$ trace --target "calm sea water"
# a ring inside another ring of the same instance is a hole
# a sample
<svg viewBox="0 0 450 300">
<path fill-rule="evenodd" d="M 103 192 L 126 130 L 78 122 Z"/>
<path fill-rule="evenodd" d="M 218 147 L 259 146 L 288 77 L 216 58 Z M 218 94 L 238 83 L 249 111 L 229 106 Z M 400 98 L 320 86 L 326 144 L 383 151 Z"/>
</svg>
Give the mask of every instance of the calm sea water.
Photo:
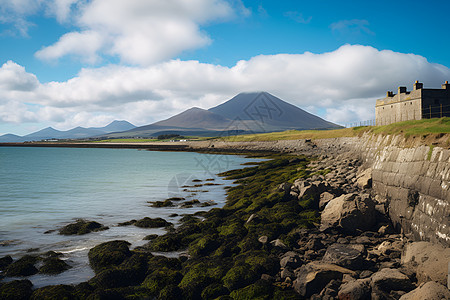
<svg viewBox="0 0 450 300">
<path fill-rule="evenodd" d="M 117 223 L 145 217 L 161 217 L 176 224 L 180 217 L 169 217 L 172 213 L 183 214 L 210 209 L 197 207 L 189 208 L 151 208 L 148 201 L 160 201 L 172 196 L 181 196 L 188 200 L 215 201 L 217 207 L 223 206 L 225 199 L 224 187 L 232 183 L 216 176 L 217 173 L 237 168 L 243 163 L 252 160 L 239 156 L 202 154 L 183 152 L 159 152 L 124 149 L 31 148 L 11 147 L 0 147 L 0 257 L 8 255 L 18 258 L 26 254 L 39 254 L 51 250 L 65 253 L 64 259 L 74 268 L 55 276 L 37 275 L 28 277 L 36 287 L 52 284 L 73 284 L 88 280 L 93 276 L 93 271 L 88 267 L 87 252 L 94 246 L 102 242 L 117 239 L 122 239 L 131 242 L 133 247 L 145 244 L 142 238 L 149 234 L 164 234 L 164 229 L 140 229 L 134 226 L 118 227 Z M 79 236 L 63 236 L 54 231 L 50 233 L 45 232 L 57 229 L 79 218 L 96 221 L 110 227 L 110 230 Z M 195 187 L 194 179 L 202 179 L 201 185 L 207 178 L 220 185 Z"/>
</svg>

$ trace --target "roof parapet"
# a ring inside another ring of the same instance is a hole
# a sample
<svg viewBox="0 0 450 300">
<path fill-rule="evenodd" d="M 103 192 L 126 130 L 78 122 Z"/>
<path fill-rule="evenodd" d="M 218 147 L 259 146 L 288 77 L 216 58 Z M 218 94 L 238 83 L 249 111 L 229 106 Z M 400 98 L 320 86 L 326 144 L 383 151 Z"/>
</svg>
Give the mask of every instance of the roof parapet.
<svg viewBox="0 0 450 300">
<path fill-rule="evenodd" d="M 414 90 L 422 89 L 423 87 L 423 83 L 420 83 L 417 79 L 414 84 Z"/>
<path fill-rule="evenodd" d="M 407 92 L 407 88 L 403 86 L 399 86 L 401 87 L 398 87 L 398 94 L 406 93 Z"/>
</svg>

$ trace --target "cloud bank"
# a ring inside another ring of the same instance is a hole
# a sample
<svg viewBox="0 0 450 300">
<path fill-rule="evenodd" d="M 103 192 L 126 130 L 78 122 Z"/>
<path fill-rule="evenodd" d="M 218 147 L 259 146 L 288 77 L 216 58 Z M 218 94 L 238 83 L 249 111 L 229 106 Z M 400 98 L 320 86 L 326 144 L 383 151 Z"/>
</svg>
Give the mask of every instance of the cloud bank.
<svg viewBox="0 0 450 300">
<path fill-rule="evenodd" d="M 74 24 L 81 30 L 70 32 L 64 35 L 55 43 L 40 50 L 35 54 L 39 59 L 48 60 L 55 60 L 68 55 L 75 56 L 85 62 L 93 64 L 99 62 L 102 56 L 118 57 L 124 63 L 136 65 L 147 65 L 169 59 L 184 51 L 202 47 L 211 43 L 210 37 L 199 27 L 212 21 L 218 22 L 233 17 L 235 11 L 229 2 L 222 0 L 172 0 L 168 1 L 152 0 L 95 0 L 87 2 L 74 0 L 59 0 L 60 5 L 54 12 L 59 20 L 66 20 L 70 14 L 70 8 L 76 1 L 78 5 L 74 17 Z"/>
<path fill-rule="evenodd" d="M 384 96 L 386 90 L 394 90 L 400 85 L 411 85 L 416 80 L 424 81 L 425 87 L 439 87 L 442 82 L 450 78 L 450 69 L 442 65 L 431 63 L 421 56 L 376 49 L 368 46 L 354 45 L 345 45 L 334 51 L 320 54 L 309 53 L 293 54 L 261 55 L 237 62 L 232 68 L 193 61 L 171 60 L 152 65 L 135 67 L 112 65 L 100 68 L 83 68 L 77 76 L 65 82 L 40 83 L 35 75 L 26 72 L 24 68 L 11 61 L 4 64 L 0 69 L 0 105 L 15 105 L 16 109 L 8 110 L 8 115 L 0 114 L 0 122 L 18 122 L 36 120 L 52 122 L 57 128 L 64 129 L 79 125 L 90 126 L 102 125 L 115 119 L 126 119 L 141 126 L 170 116 L 193 106 L 209 108 L 227 100 L 239 92 L 263 90 L 331 121 L 343 124 L 353 121 L 373 119 L 375 99 Z"/>
</svg>

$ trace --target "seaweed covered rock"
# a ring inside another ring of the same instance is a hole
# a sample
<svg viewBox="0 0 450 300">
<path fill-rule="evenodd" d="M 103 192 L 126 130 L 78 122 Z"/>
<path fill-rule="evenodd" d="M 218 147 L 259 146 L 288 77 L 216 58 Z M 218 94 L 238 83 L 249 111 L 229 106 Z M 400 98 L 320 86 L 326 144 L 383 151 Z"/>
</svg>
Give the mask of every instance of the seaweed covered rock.
<svg viewBox="0 0 450 300">
<path fill-rule="evenodd" d="M 64 261 L 56 257 L 48 257 L 50 258 L 45 258 L 43 261 L 44 264 L 39 268 L 39 273 L 46 274 L 58 274 L 67 270 L 71 268 L 71 266 L 69 265 Z"/>
<path fill-rule="evenodd" d="M 67 225 L 60 229 L 59 228 L 59 233 L 63 235 L 81 235 L 86 234 L 91 232 L 95 232 L 109 229 L 109 228 L 97 222 L 93 221 L 88 221 L 81 219 L 80 219 L 75 222 Z"/>
<path fill-rule="evenodd" d="M 79 298 L 75 295 L 75 289 L 73 286 L 67 285 L 55 285 L 53 286 L 48 286 L 40 288 L 35 290 L 31 296 L 30 300 L 51 300 L 56 299 L 75 300 Z"/>
<path fill-rule="evenodd" d="M 141 281 L 138 275 L 134 273 L 132 269 L 125 269 L 114 267 L 100 271 L 98 274 L 89 280 L 89 284 L 97 288 L 105 289 L 131 286 L 140 284 Z"/>
<path fill-rule="evenodd" d="M 37 261 L 37 256 L 26 255 L 21 258 L 16 261 L 15 261 L 8 266 L 5 271 L 6 276 L 29 276 L 38 273 L 38 269 L 35 266 L 35 265 Z"/>
<path fill-rule="evenodd" d="M 115 241 L 106 242 L 96 246 L 89 251 L 88 256 L 90 264 L 92 268 L 96 273 L 102 270 L 110 267 L 119 265 L 129 257 L 132 255 L 131 251 L 129 250 L 130 242 L 117 240 Z"/>
<path fill-rule="evenodd" d="M 226 275 L 222 279 L 224 284 L 229 290 L 233 290 L 242 288 L 254 282 L 259 278 L 257 273 L 251 269 L 251 265 L 246 264 L 235 266 L 228 271 Z"/>
<path fill-rule="evenodd" d="M 231 292 L 230 295 L 233 299 L 262 299 L 260 300 L 269 299 L 273 299 L 272 294 L 273 290 L 273 286 L 269 283 L 263 280 L 259 280 L 253 284 L 249 285 L 245 287 Z"/>
<path fill-rule="evenodd" d="M 152 218 L 146 217 L 142 219 L 135 222 L 134 225 L 141 228 L 153 228 L 166 227 L 172 225 L 172 223 L 168 222 L 165 220 L 161 218 Z"/>
<path fill-rule="evenodd" d="M 171 207 L 175 206 L 173 202 L 171 200 L 167 199 L 163 201 L 159 201 L 149 202 L 151 207 L 159 208 L 162 207 Z"/>
<path fill-rule="evenodd" d="M 202 291 L 201 296 L 202 299 L 215 299 L 221 296 L 230 294 L 229 293 L 229 290 L 222 284 L 218 283 L 214 283 L 208 286 Z"/>
<path fill-rule="evenodd" d="M 173 284 L 169 284 L 162 289 L 159 294 L 158 300 L 166 300 L 179 299 L 183 299 L 183 294 L 182 289 L 178 287 L 179 286 Z"/>
<path fill-rule="evenodd" d="M 159 294 L 162 288 L 169 285 L 177 285 L 180 283 L 183 276 L 179 271 L 166 268 L 161 268 L 163 269 L 156 270 L 147 276 L 142 284 L 142 286 L 149 290 L 153 294 Z"/>
<path fill-rule="evenodd" d="M 6 256 L 5 256 L 1 258 L 0 259 L 0 271 L 2 271 L 6 269 L 6 267 L 8 267 L 13 261 L 12 257 L 8 255 Z"/>
<path fill-rule="evenodd" d="M 0 299 L 7 300 L 28 300 L 32 293 L 32 283 L 28 280 L 15 280 L 10 282 L 5 283 L 0 286 Z"/>
</svg>

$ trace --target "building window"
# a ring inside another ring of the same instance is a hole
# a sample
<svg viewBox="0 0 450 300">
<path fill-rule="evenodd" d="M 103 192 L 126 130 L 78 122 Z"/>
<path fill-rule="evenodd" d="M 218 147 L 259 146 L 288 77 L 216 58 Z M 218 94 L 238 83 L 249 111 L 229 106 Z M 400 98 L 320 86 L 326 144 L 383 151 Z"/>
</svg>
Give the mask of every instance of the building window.
<svg viewBox="0 0 450 300">
<path fill-rule="evenodd" d="M 434 102 L 434 104 L 440 104 L 439 101 L 439 99 L 435 99 Z"/>
</svg>

